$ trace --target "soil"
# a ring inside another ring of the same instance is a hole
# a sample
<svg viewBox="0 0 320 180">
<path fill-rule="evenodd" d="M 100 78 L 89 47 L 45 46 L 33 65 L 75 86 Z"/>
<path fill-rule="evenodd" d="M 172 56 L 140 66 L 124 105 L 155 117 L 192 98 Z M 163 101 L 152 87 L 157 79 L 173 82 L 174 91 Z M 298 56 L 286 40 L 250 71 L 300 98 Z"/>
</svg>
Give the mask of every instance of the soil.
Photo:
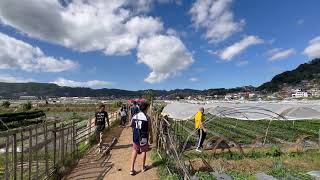
<svg viewBox="0 0 320 180">
<path fill-rule="evenodd" d="M 112 149 L 109 154 L 105 156 L 101 156 L 96 150 L 96 148 L 92 148 L 78 163 L 69 175 L 64 178 L 65 179 L 77 180 L 86 179 L 121 180 L 135 179 L 140 180 L 150 180 L 159 179 L 157 175 L 156 168 L 152 166 L 152 163 L 149 157 L 149 154 L 147 154 L 147 164 L 150 168 L 145 172 L 141 172 L 142 167 L 141 156 L 138 155 L 135 166 L 137 173 L 134 177 L 130 175 L 130 168 L 132 148 L 132 131 L 130 127 L 122 128 L 118 127 L 114 128 L 104 136 L 104 143 L 110 143 L 115 136 L 119 140 Z"/>
</svg>

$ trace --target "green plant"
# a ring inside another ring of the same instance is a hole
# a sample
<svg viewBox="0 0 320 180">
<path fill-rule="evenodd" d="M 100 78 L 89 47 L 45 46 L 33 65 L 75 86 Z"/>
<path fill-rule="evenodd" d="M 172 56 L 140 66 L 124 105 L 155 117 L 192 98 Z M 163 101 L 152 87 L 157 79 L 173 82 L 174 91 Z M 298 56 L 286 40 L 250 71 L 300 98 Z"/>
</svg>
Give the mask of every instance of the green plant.
<svg viewBox="0 0 320 180">
<path fill-rule="evenodd" d="M 8 107 L 12 104 L 8 101 L 3 101 L 1 106 L 5 108 L 10 108 Z"/>
<path fill-rule="evenodd" d="M 113 102 L 111 106 L 114 108 L 119 108 L 124 104 L 120 101 L 116 101 L 114 102 Z"/>
<path fill-rule="evenodd" d="M 251 175 L 241 171 L 236 171 L 235 170 L 227 172 L 228 175 L 232 177 L 232 179 L 237 180 L 253 180 L 257 179 L 255 177 Z"/>
<path fill-rule="evenodd" d="M 22 104 L 22 110 L 24 111 L 28 111 L 32 109 L 32 104 L 29 100 L 27 103 Z"/>
<path fill-rule="evenodd" d="M 148 91 L 144 91 L 143 95 L 143 99 L 144 97 L 147 101 L 151 102 L 152 101 L 154 96 L 152 91 L 150 90 L 146 90 Z"/>
<path fill-rule="evenodd" d="M 211 174 L 207 172 L 206 172 L 199 171 L 195 173 L 195 176 L 199 178 L 199 180 L 215 180 L 216 178 Z"/>
<path fill-rule="evenodd" d="M 285 168 L 281 162 L 276 162 L 273 167 L 273 168 L 268 171 L 267 174 L 279 179 L 294 180 L 301 179 L 306 180 L 310 180 L 314 179 L 312 177 L 301 172 L 300 172 Z"/>
<path fill-rule="evenodd" d="M 281 155 L 282 154 L 283 154 L 279 146 L 274 146 L 276 145 L 272 146 L 270 150 L 266 153 L 267 156 L 276 157 L 280 157 Z"/>
<path fill-rule="evenodd" d="M 178 174 L 171 174 L 173 175 L 169 175 L 164 179 L 167 180 L 180 180 L 180 179 Z"/>
</svg>

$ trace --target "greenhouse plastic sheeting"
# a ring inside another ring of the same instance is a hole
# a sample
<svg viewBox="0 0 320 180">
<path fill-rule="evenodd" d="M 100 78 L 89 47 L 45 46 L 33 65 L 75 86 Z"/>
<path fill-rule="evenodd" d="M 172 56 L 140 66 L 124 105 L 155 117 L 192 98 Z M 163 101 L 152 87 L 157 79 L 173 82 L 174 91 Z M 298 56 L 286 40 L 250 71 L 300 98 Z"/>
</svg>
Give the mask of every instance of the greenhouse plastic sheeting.
<svg viewBox="0 0 320 180">
<path fill-rule="evenodd" d="M 246 120 L 258 120 L 269 119 L 290 120 L 313 119 L 320 119 L 320 101 L 310 102 L 292 102 L 287 102 L 244 102 L 240 103 L 226 102 L 214 102 L 201 104 L 189 103 L 173 102 L 168 104 L 163 110 L 162 114 L 167 115 L 172 118 L 182 120 L 192 119 L 200 107 L 205 107 L 205 113 L 209 113 L 216 116 L 221 117 L 227 117 Z"/>
</svg>

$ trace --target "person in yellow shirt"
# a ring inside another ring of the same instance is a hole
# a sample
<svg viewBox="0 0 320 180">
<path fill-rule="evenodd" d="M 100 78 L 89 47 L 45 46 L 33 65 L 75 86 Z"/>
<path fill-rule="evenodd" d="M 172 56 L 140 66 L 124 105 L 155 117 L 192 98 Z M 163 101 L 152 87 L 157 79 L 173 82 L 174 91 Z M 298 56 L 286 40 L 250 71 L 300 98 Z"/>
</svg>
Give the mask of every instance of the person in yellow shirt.
<svg viewBox="0 0 320 180">
<path fill-rule="evenodd" d="M 206 130 L 203 123 L 204 121 L 204 109 L 202 106 L 197 113 L 195 115 L 195 128 L 197 131 L 199 138 L 199 139 L 196 150 L 198 152 L 202 152 L 203 148 L 203 143 L 205 139 L 206 135 Z"/>
</svg>

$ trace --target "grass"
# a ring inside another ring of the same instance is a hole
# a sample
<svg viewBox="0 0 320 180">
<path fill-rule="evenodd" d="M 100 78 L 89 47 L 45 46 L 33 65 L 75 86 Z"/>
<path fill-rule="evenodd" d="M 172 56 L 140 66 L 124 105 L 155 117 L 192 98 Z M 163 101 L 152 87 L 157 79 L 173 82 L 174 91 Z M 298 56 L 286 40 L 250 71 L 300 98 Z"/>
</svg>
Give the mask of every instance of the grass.
<svg viewBox="0 0 320 180">
<path fill-rule="evenodd" d="M 157 150 L 153 149 L 152 150 L 150 153 L 150 157 L 153 163 L 157 168 L 157 174 L 159 178 L 160 176 L 160 180 L 181 180 L 184 178 L 182 177 L 181 177 L 175 168 L 174 162 L 170 159 L 163 153 L 160 153 L 162 160 L 159 156 L 157 152 Z M 167 168 L 167 166 L 170 170 L 170 173 Z"/>
</svg>

